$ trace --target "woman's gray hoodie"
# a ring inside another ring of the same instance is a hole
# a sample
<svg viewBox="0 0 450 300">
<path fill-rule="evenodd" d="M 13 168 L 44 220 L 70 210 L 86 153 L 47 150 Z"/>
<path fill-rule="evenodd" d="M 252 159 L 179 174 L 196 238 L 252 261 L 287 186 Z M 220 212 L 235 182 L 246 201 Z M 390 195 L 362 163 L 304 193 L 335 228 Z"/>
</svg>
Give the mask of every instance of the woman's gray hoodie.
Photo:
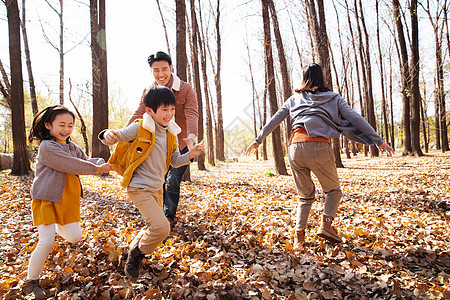
<svg viewBox="0 0 450 300">
<path fill-rule="evenodd" d="M 307 131 L 309 137 L 314 137 L 337 138 L 342 134 L 352 140 L 360 143 L 381 145 L 383 141 L 370 124 L 359 114 L 355 111 L 341 98 L 339 94 L 332 92 L 319 92 L 315 93 L 305 92 L 300 92 L 291 96 L 264 127 L 253 144 L 258 146 L 289 114 L 291 118 L 292 130 L 302 127 Z"/>
</svg>

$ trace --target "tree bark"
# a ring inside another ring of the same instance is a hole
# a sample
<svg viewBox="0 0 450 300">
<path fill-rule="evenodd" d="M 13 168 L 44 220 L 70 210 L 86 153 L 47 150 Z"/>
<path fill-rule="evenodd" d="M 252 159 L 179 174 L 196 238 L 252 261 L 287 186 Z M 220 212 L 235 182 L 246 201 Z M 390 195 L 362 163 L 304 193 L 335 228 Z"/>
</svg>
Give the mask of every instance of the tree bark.
<svg viewBox="0 0 450 300">
<path fill-rule="evenodd" d="M 186 43 L 186 25 L 185 21 L 186 9 L 184 0 L 176 0 L 176 69 L 177 75 L 182 81 L 187 81 L 187 64 Z"/>
<path fill-rule="evenodd" d="M 217 7 L 215 27 L 216 29 L 217 56 L 216 73 L 214 79 L 215 84 L 216 88 L 217 115 L 216 134 L 216 150 L 217 159 L 221 161 L 225 161 L 224 142 L 223 113 L 222 102 L 221 79 L 221 68 L 222 56 L 220 26 L 220 0 L 217 0 Z"/>
<path fill-rule="evenodd" d="M 184 81 L 187 81 L 187 62 L 186 39 L 186 8 L 184 0 L 176 0 L 176 62 L 176 71 L 179 78 Z M 183 181 L 190 181 L 190 168 L 189 165 L 181 180 Z"/>
<path fill-rule="evenodd" d="M 352 25 L 350 17 L 350 11 L 347 0 L 345 0 L 347 20 L 349 28 L 350 36 L 351 38 L 354 57 L 356 70 L 355 71 L 356 73 L 357 83 L 359 102 L 361 115 L 364 117 L 365 115 L 362 95 L 361 88 L 362 85 L 360 77 L 360 72 L 359 63 L 361 63 L 361 68 L 363 67 L 361 62 L 359 62 L 357 53 L 356 46 L 355 38 L 353 32 Z"/>
<path fill-rule="evenodd" d="M 272 117 L 278 110 L 276 94 L 275 79 L 273 61 L 271 37 L 270 23 L 268 7 L 268 0 L 261 0 L 262 8 L 262 13 L 264 33 L 264 43 L 265 69 L 266 73 L 265 80 L 268 88 L 270 109 Z M 272 144 L 276 171 L 281 175 L 288 175 L 284 158 L 280 127 L 278 126 L 272 133 Z"/>
<path fill-rule="evenodd" d="M 192 0 L 190 2 L 191 15 L 192 31 L 192 46 L 191 50 L 193 59 L 192 60 L 193 71 L 193 75 L 195 91 L 198 103 L 198 110 L 199 114 L 198 125 L 198 139 L 199 141 L 203 140 L 204 135 L 203 116 L 203 105 L 201 89 L 200 76 L 198 56 L 198 44 L 201 42 L 197 40 L 199 39 L 197 19 L 195 11 L 195 2 Z M 201 154 L 197 159 L 198 167 L 199 170 L 206 170 L 205 163 L 205 154 Z"/>
<path fill-rule="evenodd" d="M 395 149 L 395 129 L 393 113 L 393 93 L 392 91 L 393 87 L 393 83 L 392 64 L 391 55 L 389 55 L 389 89 L 390 109 L 390 119 L 391 129 L 390 133 L 391 147 Z"/>
<path fill-rule="evenodd" d="M 26 27 L 26 0 L 22 0 L 22 16 L 21 25 L 22 33 L 24 44 L 25 55 L 28 74 L 29 84 L 30 96 L 33 114 L 34 115 L 35 115 L 39 112 L 38 107 L 35 89 L 35 85 L 34 80 L 32 69 L 30 52 L 29 48 L 27 32 Z"/>
<path fill-rule="evenodd" d="M 64 30 L 63 9 L 63 0 L 60 0 L 60 11 L 59 15 L 60 23 L 60 49 L 59 53 L 60 57 L 60 104 L 63 105 L 64 103 Z"/>
<path fill-rule="evenodd" d="M 85 145 L 85 153 L 90 153 L 89 144 L 87 134 L 87 128 L 85 123 L 83 117 L 79 111 L 77 107 L 73 101 L 71 96 L 72 86 L 70 79 L 69 80 L 69 100 L 73 106 L 80 120 L 81 126 L 80 131 L 82 135 Z"/>
<path fill-rule="evenodd" d="M 288 70 L 288 66 L 284 49 L 283 42 L 280 31 L 279 26 L 277 14 L 273 0 L 268 0 L 269 7 L 272 20 L 274 33 L 275 37 L 278 56 L 280 65 L 282 81 L 283 88 L 283 92 L 282 103 L 292 95 L 291 81 Z M 291 125 L 290 116 L 286 117 L 286 135 L 287 141 L 289 140 L 290 136 Z"/>
<path fill-rule="evenodd" d="M 20 30 L 20 20 L 17 0 L 6 0 L 7 11 L 9 42 L 9 48 L 11 75 L 11 82 L 10 97 L 12 124 L 12 130 L 14 155 L 13 166 L 11 174 L 19 176 L 28 174 L 31 170 L 28 155 L 26 140 L 25 123 L 23 81 L 21 55 Z"/>
<path fill-rule="evenodd" d="M 211 103 L 209 95 L 209 88 L 207 72 L 206 55 L 205 39 L 203 33 L 204 31 L 201 12 L 201 4 L 199 0 L 199 10 L 200 28 L 198 32 L 198 37 L 200 52 L 202 70 L 203 86 L 205 98 L 206 112 L 206 118 L 207 140 L 207 153 L 208 163 L 213 166 L 215 166 L 214 139 L 214 133 L 212 112 Z"/>
<path fill-rule="evenodd" d="M 418 156 L 424 156 L 420 147 L 420 104 L 421 98 L 419 86 L 419 74 L 420 70 L 419 53 L 419 32 L 417 10 L 418 0 L 411 0 L 409 10 L 410 8 L 411 30 L 411 67 L 410 71 L 411 77 L 411 140 L 412 151 L 411 154 Z"/>
<path fill-rule="evenodd" d="M 425 153 L 428 153 L 429 151 L 427 135 L 427 118 L 426 114 L 424 110 L 424 104 L 426 103 L 425 99 L 421 99 L 420 103 L 420 107 L 421 121 L 423 135 L 424 143 L 424 147 Z M 426 94 L 425 92 L 424 94 Z"/>
<path fill-rule="evenodd" d="M 248 64 L 251 81 L 252 89 L 252 97 L 253 117 L 253 126 L 255 139 L 258 135 L 257 129 L 256 114 L 256 107 L 257 101 L 259 101 L 257 94 L 257 92 L 255 86 L 254 78 L 252 68 L 250 49 L 248 43 L 246 44 L 248 59 Z M 260 159 L 259 158 L 259 152 L 257 148 L 255 152 L 256 160 Z"/>
<path fill-rule="evenodd" d="M 369 41 L 369 37 L 366 26 L 365 21 L 363 10 L 362 2 L 363 1 L 359 0 L 359 4 L 361 11 L 361 16 L 360 18 L 365 40 L 365 57 L 366 67 L 365 69 L 367 73 L 367 83 L 366 81 L 367 89 L 367 119 L 370 125 L 377 131 L 377 127 L 375 113 L 375 108 L 373 94 L 372 72 L 371 65 L 370 46 Z M 370 147 L 372 156 L 379 156 L 379 151 L 375 144 Z"/>
<path fill-rule="evenodd" d="M 403 155 L 409 155 L 412 151 L 410 126 L 411 122 L 410 117 L 410 77 L 407 48 L 403 29 L 403 25 L 401 20 L 399 0 L 392 0 L 393 5 L 394 17 L 396 24 L 399 46 L 400 44 L 400 54 L 401 58 L 400 65 L 401 72 L 402 90 L 402 97 L 403 107 L 402 118 L 403 140 Z"/>
<path fill-rule="evenodd" d="M 1 85 L 1 91 L 4 96 L 5 100 L 6 98 L 6 102 L 4 105 L 5 107 L 10 108 L 11 108 L 10 97 L 11 85 L 7 74 L 5 70 L 2 62 L 0 58 L 0 72 L 2 73 L 2 77 L 4 82 L 5 83 Z"/>
<path fill-rule="evenodd" d="M 437 88 L 435 92 L 435 127 L 436 143 L 437 149 L 441 149 L 443 152 L 448 151 L 448 142 L 446 120 L 445 101 L 444 78 L 442 55 L 443 31 L 446 20 L 442 21 L 442 25 L 439 24 L 442 12 L 446 18 L 446 0 L 442 8 L 439 5 L 439 0 L 436 6 L 436 15 L 434 21 L 431 13 L 429 0 L 426 6 L 421 3 L 421 5 L 428 16 L 434 32 L 435 44 L 436 70 L 436 78 L 435 80 Z"/>
<path fill-rule="evenodd" d="M 166 42 L 168 54 L 171 57 L 170 47 L 170 43 L 169 42 L 167 28 L 165 23 L 165 19 L 164 17 L 161 9 L 159 0 L 156 0 L 162 23 L 165 35 Z"/>
<path fill-rule="evenodd" d="M 92 71 L 93 81 L 92 85 L 93 91 L 93 116 L 96 116 L 93 120 L 92 137 L 91 146 L 92 144 L 92 157 L 102 157 L 107 161 L 110 155 L 109 148 L 98 140 L 98 135 L 103 129 L 108 128 L 108 92 L 107 69 L 106 35 L 105 16 L 106 16 L 105 7 L 105 0 L 90 0 L 91 26 L 91 43 L 92 65 Z"/>
<path fill-rule="evenodd" d="M 387 108 L 385 92 L 385 84 L 384 80 L 385 78 L 383 64 L 383 56 L 381 50 L 380 36 L 379 17 L 379 0 L 376 0 L 376 4 L 377 26 L 377 30 L 376 28 L 377 36 L 377 40 L 378 52 L 380 71 L 381 94 L 381 102 L 383 125 L 385 136 L 384 138 L 387 142 L 389 138 L 388 129 Z"/>
<path fill-rule="evenodd" d="M 315 46 L 319 59 L 319 63 L 322 67 L 324 76 L 325 85 L 331 90 L 333 86 L 329 50 L 329 42 L 326 27 L 323 0 L 316 0 L 318 9 L 316 13 L 316 4 L 314 0 L 303 0 L 307 2 L 306 3 L 307 10 L 309 13 L 308 17 L 312 26 L 311 31 L 314 38 Z M 340 152 L 340 147 L 339 138 L 333 138 L 332 142 L 335 158 L 337 168 L 344 167 L 341 159 Z"/>
<path fill-rule="evenodd" d="M 263 128 L 264 124 L 268 123 L 267 122 L 267 84 L 265 84 L 263 99 L 263 109 L 262 122 L 260 122 L 260 130 Z M 268 160 L 267 142 L 265 138 L 262 144 L 262 150 L 263 160 Z"/>
</svg>

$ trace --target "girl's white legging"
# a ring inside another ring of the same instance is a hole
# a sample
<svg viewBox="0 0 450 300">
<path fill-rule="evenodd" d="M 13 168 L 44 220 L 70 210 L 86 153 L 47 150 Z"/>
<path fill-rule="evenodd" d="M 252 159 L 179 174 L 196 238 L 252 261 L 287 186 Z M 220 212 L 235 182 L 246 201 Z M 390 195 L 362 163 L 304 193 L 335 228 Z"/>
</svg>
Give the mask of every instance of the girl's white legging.
<svg viewBox="0 0 450 300">
<path fill-rule="evenodd" d="M 48 255 L 52 249 L 55 239 L 55 233 L 57 233 L 61 236 L 66 240 L 70 242 L 74 243 L 78 241 L 82 238 L 82 232 L 79 221 L 62 226 L 57 224 L 43 225 L 38 226 L 39 241 L 34 251 L 31 256 L 28 268 L 28 279 L 33 280 L 39 279 L 40 274 L 42 270 Z"/>
</svg>

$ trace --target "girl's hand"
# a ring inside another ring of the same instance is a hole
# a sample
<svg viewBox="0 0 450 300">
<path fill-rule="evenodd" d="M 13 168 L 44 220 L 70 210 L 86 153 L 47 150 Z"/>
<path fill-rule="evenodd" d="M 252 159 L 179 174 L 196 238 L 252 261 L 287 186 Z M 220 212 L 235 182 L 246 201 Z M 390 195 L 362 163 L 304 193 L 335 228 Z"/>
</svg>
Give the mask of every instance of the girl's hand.
<svg viewBox="0 0 450 300">
<path fill-rule="evenodd" d="M 115 130 L 111 129 L 110 129 L 106 131 L 103 136 L 105 141 L 109 144 L 113 144 L 117 142 L 117 141 L 121 136 L 119 132 Z"/>
<path fill-rule="evenodd" d="M 394 152 L 395 152 L 393 148 L 389 145 L 387 143 L 383 142 L 382 144 L 377 147 L 383 152 L 385 152 L 386 151 L 388 156 L 391 157 Z"/>
<path fill-rule="evenodd" d="M 112 170 L 111 166 L 107 163 L 100 165 L 99 168 L 99 173 L 107 173 L 111 171 Z"/>
<path fill-rule="evenodd" d="M 249 146 L 246 151 L 246 155 L 248 156 L 257 151 L 258 147 L 259 146 L 257 146 L 253 144 Z"/>
<path fill-rule="evenodd" d="M 193 146 L 191 150 L 189 152 L 189 158 L 191 159 L 200 155 L 204 153 L 205 152 L 204 145 L 204 141 L 202 140 L 201 142 Z"/>
</svg>

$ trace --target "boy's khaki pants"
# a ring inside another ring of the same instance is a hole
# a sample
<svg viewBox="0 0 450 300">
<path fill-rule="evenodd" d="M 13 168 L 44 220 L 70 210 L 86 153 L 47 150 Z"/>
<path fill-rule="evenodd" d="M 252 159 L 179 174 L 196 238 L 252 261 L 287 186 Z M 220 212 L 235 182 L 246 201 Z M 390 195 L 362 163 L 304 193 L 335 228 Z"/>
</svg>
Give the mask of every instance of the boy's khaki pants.
<svg viewBox="0 0 450 300">
<path fill-rule="evenodd" d="M 127 187 L 127 194 L 131 200 L 138 209 L 145 220 L 146 226 L 142 228 L 136 237 L 132 241 L 130 245 L 130 250 L 136 245 L 138 245 L 140 250 L 145 254 L 151 254 L 158 246 L 170 233 L 170 224 L 164 214 L 162 209 L 163 205 L 163 190 L 157 191 L 156 192 L 149 189 L 145 189 L 132 187 Z"/>
<path fill-rule="evenodd" d="M 301 142 L 299 143 L 294 143 L 289 146 L 289 160 L 295 182 L 298 190 L 299 198 L 297 210 L 296 231 L 304 230 L 307 226 L 307 222 L 312 204 L 315 199 L 315 186 L 311 176 L 311 171 L 315 174 L 321 185 L 326 197 L 324 205 L 324 214 L 334 218 L 337 212 L 342 193 L 340 189 L 339 179 L 335 163 L 334 153 L 330 144 L 322 142 Z"/>
</svg>

